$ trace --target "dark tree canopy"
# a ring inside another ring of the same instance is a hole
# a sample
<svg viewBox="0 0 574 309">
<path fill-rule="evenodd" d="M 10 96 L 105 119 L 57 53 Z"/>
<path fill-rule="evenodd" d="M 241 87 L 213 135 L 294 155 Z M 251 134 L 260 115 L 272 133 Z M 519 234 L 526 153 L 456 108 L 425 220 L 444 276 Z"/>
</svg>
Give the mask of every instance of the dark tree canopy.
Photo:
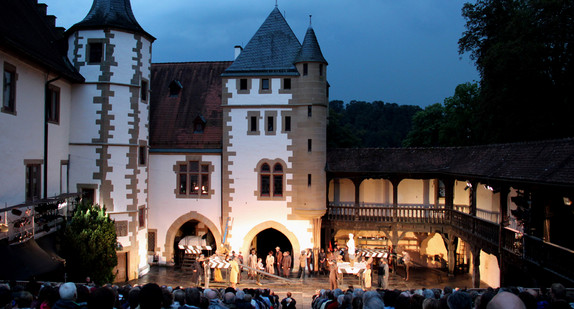
<svg viewBox="0 0 574 309">
<path fill-rule="evenodd" d="M 476 119 L 480 119 L 472 133 L 476 143 L 508 142 L 568 137 L 574 136 L 574 122 L 571 118 L 574 111 L 573 89 L 574 83 L 574 1 L 554 0 L 477 0 L 474 4 L 466 3 L 461 12 L 466 21 L 466 29 L 459 41 L 459 53 L 469 52 L 481 75 L 480 87 L 482 92 L 475 110 Z"/>
<path fill-rule="evenodd" d="M 99 284 L 111 283 L 114 279 L 113 269 L 117 264 L 116 246 L 117 240 L 115 225 L 106 213 L 106 210 L 98 205 L 82 202 L 77 207 L 71 221 L 67 223 L 62 242 L 63 256 L 66 260 L 66 271 L 70 280 L 77 282 L 83 282 L 88 275 L 94 281 Z"/>
<path fill-rule="evenodd" d="M 327 132 L 328 148 L 379 147 L 400 147 L 404 139 L 411 128 L 412 118 L 416 112 L 421 110 L 419 106 L 403 105 L 399 105 L 395 103 L 386 103 L 381 101 L 367 102 L 354 100 L 347 104 L 341 101 L 334 101 L 330 102 L 329 111 L 329 121 Z"/>
</svg>

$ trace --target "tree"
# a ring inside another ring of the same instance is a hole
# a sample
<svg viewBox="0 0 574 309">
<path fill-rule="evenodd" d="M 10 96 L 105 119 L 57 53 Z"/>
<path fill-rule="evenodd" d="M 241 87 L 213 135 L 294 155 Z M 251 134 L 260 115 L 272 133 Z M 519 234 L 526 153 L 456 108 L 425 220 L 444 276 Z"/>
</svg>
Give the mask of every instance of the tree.
<svg viewBox="0 0 574 309">
<path fill-rule="evenodd" d="M 458 85 L 455 89 L 454 96 L 444 99 L 444 115 L 439 134 L 439 144 L 442 146 L 462 146 L 471 145 L 477 143 L 477 139 L 476 132 L 479 121 L 476 117 L 477 113 L 479 94 L 480 96 L 480 89 L 477 83 L 466 83 Z"/>
<path fill-rule="evenodd" d="M 440 146 L 440 141 L 441 129 L 443 125 L 445 117 L 445 110 L 442 104 L 436 103 L 426 107 L 424 110 L 418 112 L 413 116 L 412 123 L 412 128 L 403 142 L 403 146 L 408 147 L 433 147 Z"/>
<path fill-rule="evenodd" d="M 572 91 L 574 83 L 574 1 L 552 0 L 477 0 L 475 4 L 466 3 L 461 13 L 466 20 L 466 29 L 459 41 L 459 53 L 469 52 L 481 75 L 479 104 L 475 114 L 480 121 L 475 132 L 476 141 L 481 143 L 506 142 L 568 137 L 574 135 L 574 122 L 570 120 L 574 109 Z"/>
<path fill-rule="evenodd" d="M 101 284 L 113 282 L 114 276 L 113 269 L 117 264 L 116 246 L 117 242 L 117 236 L 114 221 L 111 220 L 104 207 L 90 203 L 81 202 L 77 207 L 71 220 L 66 226 L 63 237 L 62 246 L 63 256 L 66 260 L 66 271 L 70 280 L 81 282 L 88 276 L 97 283 Z"/>
</svg>

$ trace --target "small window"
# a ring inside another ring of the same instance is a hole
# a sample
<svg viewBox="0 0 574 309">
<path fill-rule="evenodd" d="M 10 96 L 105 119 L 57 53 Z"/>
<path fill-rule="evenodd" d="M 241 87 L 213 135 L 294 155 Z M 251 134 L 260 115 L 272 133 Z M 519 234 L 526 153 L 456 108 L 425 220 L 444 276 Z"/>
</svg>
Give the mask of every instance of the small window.
<svg viewBox="0 0 574 309">
<path fill-rule="evenodd" d="M 257 130 L 257 116 L 251 116 L 250 119 L 250 131 L 252 132 L 256 132 Z"/>
<path fill-rule="evenodd" d="M 143 145 L 138 147 L 138 164 L 141 166 L 145 166 L 147 163 L 147 146 Z"/>
<path fill-rule="evenodd" d="M 177 170 L 178 189 L 177 190 L 178 197 L 194 197 L 207 196 L 209 195 L 210 181 L 210 165 L 202 163 L 199 161 L 191 160 L 186 163 L 178 165 Z"/>
<path fill-rule="evenodd" d="M 8 113 L 15 113 L 15 106 L 16 84 L 16 78 L 17 78 L 15 66 L 8 63 L 4 63 L 3 84 L 3 98 L 2 107 L 1 111 Z"/>
<path fill-rule="evenodd" d="M 272 116 L 268 116 L 267 119 L 267 131 L 269 132 L 273 132 L 274 130 L 274 117 Z"/>
<path fill-rule="evenodd" d="M 289 132 L 291 131 L 291 116 L 285 116 L 284 131 Z"/>
<path fill-rule="evenodd" d="M 269 90 L 270 88 L 269 79 L 262 79 L 261 82 L 261 89 L 264 90 Z"/>
<path fill-rule="evenodd" d="M 309 118 L 312 117 L 312 105 L 310 105 L 306 108 L 308 109 L 307 113 L 308 111 L 308 116 Z"/>
<path fill-rule="evenodd" d="M 283 87 L 286 90 L 290 90 L 291 88 L 291 78 L 284 78 Z"/>
<path fill-rule="evenodd" d="M 179 80 L 173 80 L 169 85 L 169 89 L 170 97 L 178 97 L 183 87 Z"/>
<path fill-rule="evenodd" d="M 104 46 L 103 42 L 92 42 L 88 43 L 88 64 L 99 64 L 103 62 L 103 54 Z"/>
<path fill-rule="evenodd" d="M 199 134 L 204 133 L 204 132 L 206 125 L 206 121 L 204 117 L 200 115 L 196 117 L 193 122 L 194 128 L 194 132 L 195 134 Z"/>
<path fill-rule="evenodd" d="M 138 210 L 138 218 L 139 228 L 144 228 L 146 223 L 146 211 L 145 207 L 139 207 Z"/>
<path fill-rule="evenodd" d="M 323 76 L 323 64 L 320 64 L 319 67 L 319 76 Z"/>
<path fill-rule="evenodd" d="M 303 65 L 303 75 L 306 76 L 308 75 L 308 65 L 309 64 L 305 63 Z"/>
<path fill-rule="evenodd" d="M 26 201 L 33 201 L 39 199 L 41 194 L 41 164 L 26 164 Z"/>
<path fill-rule="evenodd" d="M 141 83 L 140 96 L 142 101 L 147 101 L 148 97 L 148 83 L 146 80 L 142 80 Z"/>
<path fill-rule="evenodd" d="M 311 152 L 312 150 L 312 139 L 308 139 L 308 152 Z"/>
<path fill-rule="evenodd" d="M 312 179 L 312 175 L 310 174 L 308 174 L 308 187 L 311 187 Z"/>
<path fill-rule="evenodd" d="M 279 163 L 274 164 L 272 172 L 269 163 L 264 163 L 260 169 L 260 196 L 265 197 L 271 197 L 271 193 L 273 197 L 283 197 L 283 166 Z"/>
<path fill-rule="evenodd" d="M 49 84 L 46 94 L 46 121 L 53 123 L 59 123 L 60 105 L 60 88 Z"/>
<path fill-rule="evenodd" d="M 240 88 L 238 89 L 243 90 L 247 90 L 248 86 L 247 79 L 240 79 Z"/>
</svg>

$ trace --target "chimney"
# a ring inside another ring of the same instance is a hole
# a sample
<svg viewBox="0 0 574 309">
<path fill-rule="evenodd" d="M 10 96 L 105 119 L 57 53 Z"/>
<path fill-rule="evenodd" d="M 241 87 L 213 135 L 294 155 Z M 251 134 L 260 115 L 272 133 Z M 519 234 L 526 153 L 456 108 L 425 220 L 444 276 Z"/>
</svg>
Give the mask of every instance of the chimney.
<svg viewBox="0 0 574 309">
<path fill-rule="evenodd" d="M 46 21 L 50 27 L 55 27 L 56 25 L 56 16 L 54 15 L 47 15 L 46 17 Z"/>
<path fill-rule="evenodd" d="M 39 3 L 36 5 L 38 12 L 41 14 L 39 15 L 45 16 L 47 13 L 47 5 L 43 3 Z"/>
<path fill-rule="evenodd" d="M 234 59 L 237 59 L 238 55 L 239 56 L 243 49 L 240 45 L 236 45 L 234 48 L 235 52 L 235 56 Z"/>
</svg>

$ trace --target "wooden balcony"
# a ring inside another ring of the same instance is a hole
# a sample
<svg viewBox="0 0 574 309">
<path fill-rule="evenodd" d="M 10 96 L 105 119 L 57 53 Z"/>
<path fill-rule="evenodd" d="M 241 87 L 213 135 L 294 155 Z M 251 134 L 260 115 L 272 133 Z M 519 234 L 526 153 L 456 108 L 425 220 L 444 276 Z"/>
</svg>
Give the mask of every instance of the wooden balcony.
<svg viewBox="0 0 574 309">
<path fill-rule="evenodd" d="M 353 203 L 329 203 L 324 219 L 324 224 L 341 229 L 342 228 L 377 230 L 394 228 L 401 229 L 408 228 L 410 232 L 443 230 L 454 232 L 456 236 L 473 245 L 478 246 L 487 253 L 499 256 L 502 250 L 525 262 L 531 263 L 574 283 L 574 270 L 571 266 L 571 262 L 574 258 L 574 251 L 569 249 L 552 244 L 509 228 L 501 228 L 500 224 L 456 210 L 446 209 L 442 206 L 436 207 L 432 205 L 400 205 L 396 208 L 387 204 L 372 204 L 362 203 L 357 206 Z M 498 218 L 498 213 L 489 213 L 490 218 Z"/>
</svg>

